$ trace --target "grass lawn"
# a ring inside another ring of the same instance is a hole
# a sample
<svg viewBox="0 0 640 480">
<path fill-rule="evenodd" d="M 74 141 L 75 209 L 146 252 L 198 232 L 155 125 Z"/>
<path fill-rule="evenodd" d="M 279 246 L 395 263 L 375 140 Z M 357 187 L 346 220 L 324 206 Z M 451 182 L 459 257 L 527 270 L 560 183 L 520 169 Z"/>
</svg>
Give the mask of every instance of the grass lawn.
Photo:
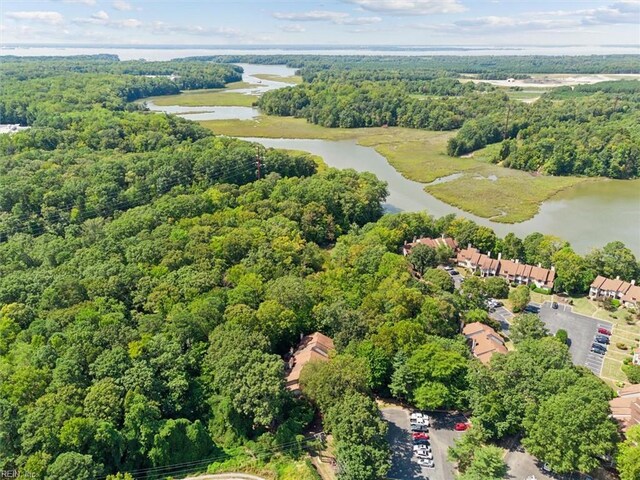
<svg viewBox="0 0 640 480">
<path fill-rule="evenodd" d="M 303 82 L 302 76 L 289 76 L 285 77 L 277 75 L 271 74 L 257 74 L 252 76 L 260 79 L 269 81 L 273 81 L 290 84 L 295 85 L 299 84 Z"/>
<path fill-rule="evenodd" d="M 360 145 L 372 147 L 387 159 L 391 165 L 405 177 L 425 184 L 453 174 L 462 174 L 457 178 L 445 182 L 424 187 L 428 193 L 445 202 L 482 217 L 504 223 L 515 223 L 529 219 L 538 212 L 540 204 L 560 191 L 585 181 L 598 181 L 586 178 L 541 176 L 502 167 L 489 163 L 497 147 L 491 146 L 476 152 L 472 158 L 452 158 L 445 154 L 447 142 L 456 132 L 439 132 L 395 127 L 359 128 L 355 129 L 327 128 L 309 123 L 304 119 L 263 115 L 253 120 L 219 120 L 201 122 L 205 126 L 219 134 L 243 137 L 288 138 L 333 140 L 356 139 Z"/>
</svg>

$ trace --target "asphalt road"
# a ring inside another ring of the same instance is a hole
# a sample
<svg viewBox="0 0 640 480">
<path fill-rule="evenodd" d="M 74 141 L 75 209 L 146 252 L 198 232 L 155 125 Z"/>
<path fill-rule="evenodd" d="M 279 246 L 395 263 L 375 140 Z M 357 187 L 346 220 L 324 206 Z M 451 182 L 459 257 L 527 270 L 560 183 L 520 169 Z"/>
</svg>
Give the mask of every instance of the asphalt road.
<svg viewBox="0 0 640 480">
<path fill-rule="evenodd" d="M 545 302 L 540 308 L 539 315 L 551 333 L 555 334 L 559 329 L 563 329 L 567 331 L 570 342 L 570 351 L 574 364 L 584 366 L 590 369 L 597 375 L 601 373 L 604 356 L 590 352 L 591 345 L 599 327 L 604 327 L 612 330 L 612 324 L 608 322 L 572 312 L 571 306 L 560 303 L 557 309 L 551 309 L 551 302 Z"/>
<path fill-rule="evenodd" d="M 453 445 L 454 440 L 462 434 L 453 430 L 455 422 L 465 421 L 465 417 L 443 413 L 430 413 L 432 424 L 429 429 L 430 443 L 434 459 L 435 468 L 431 469 L 423 468 L 418 465 L 413 454 L 413 446 L 411 438 L 409 415 L 409 410 L 395 406 L 382 409 L 382 414 L 389 424 L 388 438 L 393 454 L 391 469 L 388 474 L 388 479 L 406 480 L 417 479 L 442 480 L 455 480 L 454 467 L 447 459 L 448 448 Z"/>
</svg>

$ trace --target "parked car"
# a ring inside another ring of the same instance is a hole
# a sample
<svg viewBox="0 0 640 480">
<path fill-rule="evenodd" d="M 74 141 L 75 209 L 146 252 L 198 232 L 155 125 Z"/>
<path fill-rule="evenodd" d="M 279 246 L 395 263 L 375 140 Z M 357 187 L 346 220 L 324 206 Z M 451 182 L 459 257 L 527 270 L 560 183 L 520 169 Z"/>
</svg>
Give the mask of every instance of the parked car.
<svg viewBox="0 0 640 480">
<path fill-rule="evenodd" d="M 412 438 L 415 440 L 427 440 L 429 439 L 429 435 L 425 433 L 421 432 L 415 432 L 413 433 L 412 434 Z"/>
<path fill-rule="evenodd" d="M 449 272 L 453 270 L 453 267 L 449 266 L 445 266 L 443 267 L 445 271 Z"/>
<path fill-rule="evenodd" d="M 433 460 L 424 458 L 418 458 L 417 462 L 418 464 L 419 465 L 426 468 L 435 468 L 435 462 L 434 464 Z"/>
<path fill-rule="evenodd" d="M 411 431 L 414 432 L 428 432 L 429 430 L 427 426 L 426 425 L 422 425 L 412 424 L 411 427 Z"/>
<path fill-rule="evenodd" d="M 524 309 L 525 312 L 532 313 L 539 313 L 540 309 L 538 306 L 528 304 Z"/>
<path fill-rule="evenodd" d="M 606 328 L 602 327 L 601 327 L 599 328 L 598 329 L 598 333 L 602 335 L 611 336 L 612 334 L 612 332 Z"/>
<path fill-rule="evenodd" d="M 608 345 L 610 342 L 610 340 L 608 336 L 602 335 L 596 335 L 595 337 L 595 341 L 598 343 Z"/>
<path fill-rule="evenodd" d="M 413 419 L 409 422 L 412 422 L 410 423 L 412 427 L 426 427 L 430 426 L 430 421 L 426 418 L 421 418 L 417 419 Z"/>
<path fill-rule="evenodd" d="M 425 415 L 421 412 L 412 412 L 410 415 L 410 419 L 413 420 L 420 418 L 423 418 Z"/>
<path fill-rule="evenodd" d="M 427 439 L 413 439 L 413 442 L 414 446 L 417 445 L 428 445 L 429 443 Z"/>
<path fill-rule="evenodd" d="M 494 303 L 495 307 L 502 307 L 503 305 L 503 303 L 499 301 L 495 300 L 494 299 Z"/>
<path fill-rule="evenodd" d="M 593 343 L 591 347 L 591 352 L 596 353 L 601 355 L 605 355 L 607 351 L 606 347 L 605 347 L 602 345 L 597 343 Z"/>
<path fill-rule="evenodd" d="M 551 305 L 553 309 L 558 309 L 558 303 L 554 301 L 553 303 L 552 301 L 552 305 Z"/>
<path fill-rule="evenodd" d="M 413 447 L 413 451 L 416 452 L 422 450 L 431 451 L 431 446 L 429 445 L 414 445 Z"/>
<path fill-rule="evenodd" d="M 459 272 L 457 270 L 453 269 L 452 268 L 449 272 L 450 275 L 459 275 Z"/>
<path fill-rule="evenodd" d="M 463 431 L 467 430 L 470 426 L 470 424 L 468 423 L 462 422 L 458 422 L 460 423 L 456 423 L 454 427 L 454 430 L 459 431 Z"/>
<path fill-rule="evenodd" d="M 425 458 L 433 460 L 433 456 L 432 453 L 425 450 L 421 450 L 421 451 L 416 452 L 416 456 L 420 458 Z"/>
</svg>

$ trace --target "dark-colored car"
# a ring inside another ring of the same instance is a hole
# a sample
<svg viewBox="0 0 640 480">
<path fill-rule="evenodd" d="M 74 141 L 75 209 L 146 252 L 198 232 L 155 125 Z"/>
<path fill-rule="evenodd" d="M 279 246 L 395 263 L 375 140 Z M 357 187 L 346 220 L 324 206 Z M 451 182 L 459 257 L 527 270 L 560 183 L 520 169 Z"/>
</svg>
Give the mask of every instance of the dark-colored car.
<svg viewBox="0 0 640 480">
<path fill-rule="evenodd" d="M 558 303 L 554 301 L 553 303 L 552 301 L 552 305 L 551 305 L 553 309 L 558 309 Z"/>
<path fill-rule="evenodd" d="M 452 275 L 459 275 L 459 272 L 457 270 L 453 269 L 449 271 L 449 274 Z"/>
<path fill-rule="evenodd" d="M 593 343 L 591 347 L 591 352 L 596 353 L 601 355 L 605 355 L 607 350 L 603 345 L 597 343 Z"/>
<path fill-rule="evenodd" d="M 429 444 L 428 440 L 424 439 L 413 439 L 413 444 L 416 445 L 427 445 Z"/>
<path fill-rule="evenodd" d="M 598 333 L 602 335 L 611 336 L 612 334 L 612 332 L 605 328 L 602 327 L 598 328 Z"/>
<path fill-rule="evenodd" d="M 607 345 L 610 343 L 610 340 L 608 336 L 602 335 L 596 335 L 595 337 L 595 341 L 600 344 Z"/>
<path fill-rule="evenodd" d="M 534 305 L 527 305 L 524 309 L 525 312 L 532 313 L 539 313 L 540 309 L 540 308 Z"/>
</svg>

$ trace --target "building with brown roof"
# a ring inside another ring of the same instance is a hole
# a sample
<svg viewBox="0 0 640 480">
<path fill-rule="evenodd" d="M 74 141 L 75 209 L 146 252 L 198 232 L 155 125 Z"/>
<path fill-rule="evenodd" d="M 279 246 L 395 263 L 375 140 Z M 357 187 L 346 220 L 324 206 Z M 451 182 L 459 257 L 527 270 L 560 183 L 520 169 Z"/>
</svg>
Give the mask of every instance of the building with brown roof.
<svg viewBox="0 0 640 480">
<path fill-rule="evenodd" d="M 555 271 L 553 267 L 550 269 L 544 268 L 540 265 L 536 266 L 521 263 L 517 260 L 502 260 L 500 266 L 499 276 L 503 277 L 510 283 L 525 285 L 535 284 L 539 288 L 544 288 L 552 290 L 555 278 Z"/>
<path fill-rule="evenodd" d="M 469 246 L 457 253 L 456 260 L 458 265 L 472 271 L 479 270 L 482 277 L 490 276 L 494 276 L 498 273 L 500 265 L 500 254 L 497 259 L 491 258 L 490 253 L 487 255 L 483 254 L 476 248 Z"/>
<path fill-rule="evenodd" d="M 632 280 L 631 286 L 623 296 L 621 300 L 626 307 L 631 307 L 636 308 L 640 306 L 640 286 L 636 285 Z"/>
<path fill-rule="evenodd" d="M 302 337 L 302 338 L 296 350 L 292 354 L 289 359 L 287 365 L 286 388 L 295 393 L 300 392 L 300 385 L 299 383 L 301 371 L 306 364 L 313 361 L 328 361 L 330 351 L 335 349 L 333 340 L 319 332 Z"/>
<path fill-rule="evenodd" d="M 419 244 L 425 245 L 434 249 L 437 249 L 441 247 L 445 247 L 449 248 L 455 253 L 458 249 L 458 245 L 454 238 L 444 236 L 434 239 L 429 237 L 417 238 L 419 239 L 414 238 L 412 242 L 406 242 L 403 246 L 403 255 L 406 256 L 408 255 L 413 247 Z"/>
<path fill-rule="evenodd" d="M 509 282 L 524 285 L 535 284 L 538 288 L 553 289 L 555 277 L 555 271 L 553 267 L 550 269 L 543 268 L 541 265 L 535 266 L 524 264 L 516 260 L 502 260 L 500 253 L 496 259 L 491 258 L 491 254 L 484 255 L 476 248 L 470 246 L 458 252 L 456 259 L 458 265 L 472 271 L 479 271 L 482 277 L 499 275 L 504 278 Z"/>
<path fill-rule="evenodd" d="M 590 287 L 589 296 L 593 299 L 607 299 L 607 298 L 619 300 L 627 307 L 637 307 L 640 303 L 640 287 L 635 284 L 635 280 L 628 282 L 622 280 L 618 277 L 615 279 L 611 279 L 599 275 L 592 283 Z"/>
<path fill-rule="evenodd" d="M 625 387 L 618 392 L 618 397 L 612 399 L 609 403 L 613 418 L 619 422 L 622 432 L 626 431 L 629 427 L 640 424 L 640 384 Z"/>
<path fill-rule="evenodd" d="M 489 362 L 494 353 L 501 353 L 506 354 L 508 351 L 502 338 L 493 328 L 479 322 L 474 322 L 466 325 L 463 329 L 463 333 L 469 342 L 473 355 L 485 364 Z"/>
</svg>

